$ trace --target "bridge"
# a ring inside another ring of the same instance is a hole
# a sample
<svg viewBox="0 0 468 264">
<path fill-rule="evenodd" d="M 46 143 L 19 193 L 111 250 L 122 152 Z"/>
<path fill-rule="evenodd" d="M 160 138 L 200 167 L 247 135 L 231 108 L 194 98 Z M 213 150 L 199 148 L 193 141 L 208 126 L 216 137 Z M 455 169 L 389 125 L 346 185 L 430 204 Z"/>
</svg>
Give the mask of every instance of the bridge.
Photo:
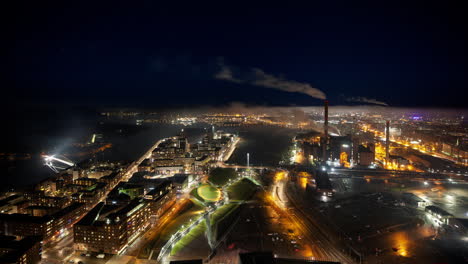
<svg viewBox="0 0 468 264">
<path fill-rule="evenodd" d="M 241 165 L 227 164 L 219 162 L 217 165 L 218 166 L 224 168 L 244 169 L 248 169 L 259 170 L 268 169 L 272 170 L 277 168 L 278 167 L 270 166 L 257 166 L 249 165 L 251 166 Z"/>
<path fill-rule="evenodd" d="M 334 168 L 334 170 L 328 172 L 331 177 L 343 177 L 358 176 L 362 177 L 366 176 L 384 178 L 410 178 L 414 179 L 435 180 L 448 180 L 448 179 L 460 181 L 466 181 L 467 177 L 461 174 L 445 173 L 418 172 L 414 171 L 406 171 L 388 170 L 376 169 L 378 170 L 356 169 L 338 168 Z"/>
<path fill-rule="evenodd" d="M 460 174 L 448 173 L 436 173 L 426 172 L 406 171 L 390 170 L 378 169 L 360 169 L 338 168 L 331 168 L 327 167 L 327 171 L 330 178 L 362 178 L 366 177 L 384 179 L 406 178 L 416 180 L 430 180 L 428 181 L 436 180 L 449 181 L 464 182 L 468 182 L 468 177 L 464 175 Z M 291 170 L 299 170 L 310 172 L 314 172 L 320 168 L 318 166 L 306 165 L 290 165 L 282 167 Z M 307 178 L 311 178 L 312 176 L 299 175 L 295 175 L 295 177 Z"/>
</svg>

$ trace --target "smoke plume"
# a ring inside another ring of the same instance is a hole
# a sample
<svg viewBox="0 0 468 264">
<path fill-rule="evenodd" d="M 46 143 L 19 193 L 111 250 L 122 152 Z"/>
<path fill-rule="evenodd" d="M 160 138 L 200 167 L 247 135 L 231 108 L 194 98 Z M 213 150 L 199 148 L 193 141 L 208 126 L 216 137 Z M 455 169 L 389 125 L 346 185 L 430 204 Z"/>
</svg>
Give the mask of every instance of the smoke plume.
<svg viewBox="0 0 468 264">
<path fill-rule="evenodd" d="M 266 73 L 262 70 L 258 68 L 253 68 L 246 72 L 239 72 L 239 77 L 234 77 L 234 70 L 230 67 L 220 62 L 220 70 L 214 76 L 215 80 L 216 79 L 238 83 L 244 83 L 252 85 L 275 89 L 287 92 L 292 92 L 305 94 L 314 98 L 321 99 L 326 99 L 326 96 L 324 92 L 318 89 L 313 87 L 309 84 L 286 79 L 282 77 L 278 77 L 271 74 Z"/>
<path fill-rule="evenodd" d="M 366 103 L 373 104 L 377 105 L 388 106 L 388 104 L 382 101 L 379 101 L 375 99 L 372 99 L 364 97 L 349 97 L 351 98 L 347 98 L 346 101 L 351 102 Z"/>
</svg>

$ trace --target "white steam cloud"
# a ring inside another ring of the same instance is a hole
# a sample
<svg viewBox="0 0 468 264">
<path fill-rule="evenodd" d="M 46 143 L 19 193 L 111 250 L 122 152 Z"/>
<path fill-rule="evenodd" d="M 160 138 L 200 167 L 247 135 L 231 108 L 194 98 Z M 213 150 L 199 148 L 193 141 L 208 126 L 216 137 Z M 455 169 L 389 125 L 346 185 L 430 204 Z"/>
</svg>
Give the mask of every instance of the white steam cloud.
<svg viewBox="0 0 468 264">
<path fill-rule="evenodd" d="M 388 106 L 388 104 L 382 101 L 379 101 L 375 99 L 372 99 L 364 97 L 352 97 L 345 99 L 349 102 L 367 103 L 372 104 L 386 106 Z"/>
<path fill-rule="evenodd" d="M 256 68 L 252 70 L 254 71 L 255 78 L 252 83 L 253 84 L 259 86 L 276 89 L 288 92 L 293 92 L 302 93 L 318 99 L 326 99 L 325 93 L 318 89 L 311 87 L 311 85 L 307 83 L 304 83 L 288 80 L 265 73 L 263 70 Z"/>
<path fill-rule="evenodd" d="M 223 65 L 222 64 L 221 69 L 218 73 L 215 74 L 214 78 L 222 80 L 230 81 L 232 82 L 239 83 L 243 82 L 242 80 L 234 78 L 233 75 L 232 70 L 227 66 Z"/>
<path fill-rule="evenodd" d="M 221 70 L 214 75 L 214 78 L 227 81 L 238 83 L 246 83 L 251 85 L 258 86 L 275 89 L 288 92 L 293 92 L 305 94 L 318 99 L 326 99 L 326 96 L 324 92 L 318 89 L 313 87 L 309 84 L 285 79 L 281 77 L 277 77 L 273 75 L 265 73 L 263 70 L 256 68 L 252 69 L 246 74 L 247 78 L 235 78 L 233 74 L 233 70 L 228 66 L 221 63 Z"/>
</svg>

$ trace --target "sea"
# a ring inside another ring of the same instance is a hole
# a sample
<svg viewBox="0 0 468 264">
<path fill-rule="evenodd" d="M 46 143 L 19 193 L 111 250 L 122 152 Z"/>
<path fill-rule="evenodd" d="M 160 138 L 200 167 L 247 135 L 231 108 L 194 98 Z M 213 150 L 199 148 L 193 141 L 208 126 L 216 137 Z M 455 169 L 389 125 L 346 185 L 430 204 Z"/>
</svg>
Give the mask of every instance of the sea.
<svg viewBox="0 0 468 264">
<path fill-rule="evenodd" d="M 159 123 L 145 123 L 137 125 L 135 117 L 110 117 L 100 115 L 97 111 L 79 111 L 63 112 L 39 111 L 22 113 L 9 123 L 8 130 L 2 132 L 2 144 L 0 148 L 0 153 L 4 154 L 0 160 L 0 170 L 1 190 L 13 190 L 27 187 L 55 174 L 51 169 L 44 164 L 42 154 L 53 155 L 59 155 L 77 163 L 90 158 L 103 161 L 132 161 L 138 158 L 159 139 L 175 135 L 183 130 L 191 142 L 199 141 L 206 130 L 212 127 L 208 124 L 196 124 L 188 126 Z M 239 135 L 241 140 L 238 146 L 227 163 L 245 165 L 247 152 L 250 156 L 250 165 L 277 165 L 291 144 L 293 138 L 297 131 L 286 128 L 257 126 L 259 127 L 217 127 L 217 129 Z M 100 134 L 99 142 L 90 145 L 92 134 Z M 106 150 L 85 154 L 90 150 L 94 150 L 107 144 Z"/>
</svg>

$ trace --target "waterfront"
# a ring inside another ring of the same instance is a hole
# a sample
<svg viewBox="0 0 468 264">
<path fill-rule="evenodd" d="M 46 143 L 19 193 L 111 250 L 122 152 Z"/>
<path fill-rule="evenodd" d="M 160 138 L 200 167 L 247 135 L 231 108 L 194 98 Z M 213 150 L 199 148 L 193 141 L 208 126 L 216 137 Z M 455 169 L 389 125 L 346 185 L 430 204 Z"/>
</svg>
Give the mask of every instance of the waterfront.
<svg viewBox="0 0 468 264">
<path fill-rule="evenodd" d="M 250 165 L 256 165 L 277 166 L 288 149 L 291 146 L 293 137 L 297 134 L 297 130 L 274 127 L 253 127 L 251 128 L 240 128 L 238 133 L 241 139 L 236 149 L 231 157 L 226 163 L 231 164 L 246 165 L 246 156 L 248 152 L 250 155 Z"/>
<path fill-rule="evenodd" d="M 28 143 L 27 150 L 31 155 L 31 159 L 11 161 L 1 160 L 2 178 L 6 179 L 5 187 L 10 186 L 18 187 L 35 183 L 55 174 L 48 167 L 43 165 L 43 160 L 40 156 L 41 152 L 62 154 L 75 162 L 79 162 L 88 158 L 92 158 L 98 161 L 124 161 L 133 160 L 138 157 L 155 142 L 162 138 L 177 134 L 183 130 L 191 143 L 198 142 L 205 131 L 210 128 L 208 124 L 198 124 L 188 127 L 177 125 L 156 123 L 142 126 L 136 126 L 134 120 L 117 120 L 87 119 L 80 128 L 80 132 L 73 133 L 68 129 L 57 131 L 52 135 L 37 136 Z M 292 129 L 273 127 L 241 127 L 231 128 L 219 127 L 219 129 L 238 134 L 241 139 L 236 149 L 227 163 L 246 165 L 246 154 L 250 152 L 250 163 L 254 165 L 267 165 L 276 166 L 290 146 L 292 139 L 297 131 Z M 77 155 L 78 150 L 72 146 L 70 142 L 84 142 L 87 138 L 91 138 L 93 131 L 103 132 L 103 142 L 113 144 L 110 148 L 94 154 Z M 54 127 L 65 127 L 69 125 L 66 120 L 58 120 Z M 75 127 L 80 121 L 70 123 Z"/>
<path fill-rule="evenodd" d="M 0 160 L 1 176 L 4 181 L 4 188 L 11 186 L 19 187 L 36 183 L 41 180 L 54 175 L 54 172 L 45 165 L 40 153 L 64 155 L 75 163 L 91 158 L 97 161 L 130 161 L 136 159 L 153 144 L 158 140 L 176 134 L 181 130 L 182 126 L 166 124 L 153 124 L 150 126 L 136 126 L 133 120 L 122 122 L 122 120 L 104 120 L 96 119 L 76 121 L 57 120 L 52 127 L 67 127 L 67 129 L 56 130 L 53 134 L 38 134 L 31 138 L 27 138 L 21 135 L 17 135 L 18 140 L 27 140 L 22 147 L 17 148 L 14 152 L 29 153 L 29 158 L 21 160 Z M 87 145 L 94 133 L 98 133 L 102 134 L 102 144 L 91 145 Z M 109 144 L 110 147 L 101 151 L 93 152 L 104 144 Z M 72 143 L 77 143 L 85 145 L 84 147 L 77 147 Z M 85 153 L 83 149 L 89 150 Z M 81 123 L 80 127 L 77 123 Z M 71 128 L 76 128 L 76 131 Z"/>
</svg>

